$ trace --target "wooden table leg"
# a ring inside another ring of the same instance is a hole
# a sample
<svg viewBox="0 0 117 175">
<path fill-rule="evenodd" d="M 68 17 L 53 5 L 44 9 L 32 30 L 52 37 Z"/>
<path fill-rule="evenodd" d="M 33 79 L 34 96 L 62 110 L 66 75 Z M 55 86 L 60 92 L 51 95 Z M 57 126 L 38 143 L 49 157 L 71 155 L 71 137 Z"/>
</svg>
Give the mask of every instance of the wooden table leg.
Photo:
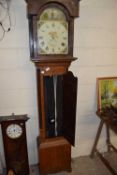
<svg viewBox="0 0 117 175">
<path fill-rule="evenodd" d="M 106 125 L 106 130 L 107 140 L 106 138 L 107 148 L 108 152 L 110 152 L 110 134 L 109 127 L 110 126 Z"/>
<path fill-rule="evenodd" d="M 97 149 L 96 152 L 98 156 L 104 164 L 112 174 L 113 175 L 117 175 L 117 174 L 113 168 L 112 168 L 110 164 L 102 155 Z"/>
<path fill-rule="evenodd" d="M 98 142 L 102 129 L 104 123 L 103 120 L 101 120 L 99 125 L 98 129 L 95 140 L 93 146 L 90 156 L 92 159 L 94 156 L 94 154 L 96 150 L 96 145 L 97 147 Z"/>
</svg>

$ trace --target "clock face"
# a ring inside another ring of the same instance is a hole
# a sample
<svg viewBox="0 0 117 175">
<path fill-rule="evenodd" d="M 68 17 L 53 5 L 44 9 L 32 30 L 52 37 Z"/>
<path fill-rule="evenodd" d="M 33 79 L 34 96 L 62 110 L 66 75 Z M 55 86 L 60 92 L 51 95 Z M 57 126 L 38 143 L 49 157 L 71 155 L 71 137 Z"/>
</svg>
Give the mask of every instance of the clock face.
<svg viewBox="0 0 117 175">
<path fill-rule="evenodd" d="M 9 138 L 14 139 L 18 138 L 22 135 L 23 131 L 21 126 L 17 124 L 12 124 L 8 126 L 6 130 L 6 133 Z"/>
<path fill-rule="evenodd" d="M 38 47 L 38 53 L 41 54 L 68 54 L 68 23 L 64 14 L 62 11 L 56 8 L 47 8 L 42 14 L 40 17 L 40 18 L 37 23 L 37 29 Z"/>
</svg>

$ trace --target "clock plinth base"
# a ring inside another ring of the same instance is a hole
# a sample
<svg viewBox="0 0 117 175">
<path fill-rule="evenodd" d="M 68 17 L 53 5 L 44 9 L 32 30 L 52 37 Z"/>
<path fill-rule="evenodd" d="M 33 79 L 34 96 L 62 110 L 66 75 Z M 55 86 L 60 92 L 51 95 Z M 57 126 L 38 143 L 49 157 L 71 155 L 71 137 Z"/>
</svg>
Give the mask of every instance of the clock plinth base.
<svg viewBox="0 0 117 175">
<path fill-rule="evenodd" d="M 70 172 L 71 170 L 71 146 L 67 140 L 65 138 L 61 137 L 56 137 L 58 138 L 52 138 L 48 139 L 43 142 L 39 143 L 38 151 L 39 155 L 39 168 L 41 175 L 45 175 L 49 173 L 56 173 L 62 171 L 66 171 Z"/>
</svg>

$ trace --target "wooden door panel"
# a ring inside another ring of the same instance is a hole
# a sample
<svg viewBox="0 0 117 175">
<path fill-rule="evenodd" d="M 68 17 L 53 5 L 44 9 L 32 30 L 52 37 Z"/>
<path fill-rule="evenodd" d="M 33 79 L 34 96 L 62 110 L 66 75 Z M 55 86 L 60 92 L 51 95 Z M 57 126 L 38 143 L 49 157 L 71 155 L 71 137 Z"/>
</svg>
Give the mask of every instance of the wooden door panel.
<svg viewBox="0 0 117 175">
<path fill-rule="evenodd" d="M 73 146 L 75 143 L 75 131 L 76 115 L 76 109 L 77 93 L 77 78 L 75 77 L 74 76 L 72 72 L 69 72 L 63 76 L 63 135 Z"/>
</svg>

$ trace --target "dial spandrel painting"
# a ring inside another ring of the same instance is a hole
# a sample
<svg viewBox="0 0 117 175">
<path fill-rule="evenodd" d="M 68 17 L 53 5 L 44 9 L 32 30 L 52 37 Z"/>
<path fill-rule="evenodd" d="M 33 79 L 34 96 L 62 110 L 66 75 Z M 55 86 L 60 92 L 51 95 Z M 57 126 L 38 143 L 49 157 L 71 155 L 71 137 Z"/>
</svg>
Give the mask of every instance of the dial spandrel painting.
<svg viewBox="0 0 117 175">
<path fill-rule="evenodd" d="M 65 15 L 60 9 L 53 7 L 52 7 L 44 10 L 40 16 L 40 17 L 37 22 L 37 29 L 38 47 L 38 54 L 43 54 L 41 55 L 48 54 L 68 54 L 68 22 Z"/>
</svg>

